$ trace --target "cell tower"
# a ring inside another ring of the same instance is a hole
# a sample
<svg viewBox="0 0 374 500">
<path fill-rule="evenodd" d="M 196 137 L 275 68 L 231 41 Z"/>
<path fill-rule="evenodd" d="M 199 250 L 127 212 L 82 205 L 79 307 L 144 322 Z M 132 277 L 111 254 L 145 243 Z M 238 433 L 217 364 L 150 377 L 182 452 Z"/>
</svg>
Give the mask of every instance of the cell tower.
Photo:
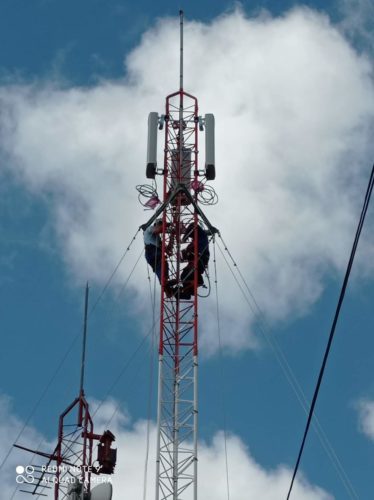
<svg viewBox="0 0 374 500">
<path fill-rule="evenodd" d="M 197 98 L 183 90 L 183 12 L 180 10 L 180 83 L 179 90 L 167 96 L 165 114 L 160 116 L 155 111 L 149 114 L 148 123 L 147 178 L 154 179 L 156 175 L 163 175 L 163 202 L 150 220 L 142 226 L 143 231 L 162 220 L 160 331 L 159 352 L 156 481 L 156 500 L 167 500 L 197 499 L 198 382 L 198 287 L 203 285 L 202 273 L 209 257 L 209 248 L 202 248 L 202 231 L 207 235 L 213 235 L 217 231 L 210 223 L 199 206 L 206 200 L 203 193 L 215 191 L 205 181 L 215 179 L 214 144 L 214 116 L 208 113 L 204 118 L 199 115 Z M 206 148 L 205 168 L 200 170 L 198 160 L 198 134 L 205 129 Z M 157 168 L 157 132 L 163 129 L 165 134 L 163 168 Z M 157 192 L 152 199 L 157 201 Z"/>
<path fill-rule="evenodd" d="M 42 497 L 47 497 L 46 491 L 53 490 L 53 500 L 110 500 L 112 496 L 112 486 L 110 481 L 104 480 L 102 475 L 113 475 L 116 462 L 117 450 L 112 448 L 112 443 L 116 438 L 108 429 L 101 435 L 94 433 L 94 426 L 89 407 L 84 391 L 84 380 L 87 328 L 88 300 L 89 290 L 87 284 L 85 294 L 84 321 L 81 366 L 80 387 L 79 394 L 60 416 L 58 426 L 58 441 L 53 453 L 45 453 L 38 450 L 34 450 L 18 445 L 14 446 L 45 458 L 47 462 L 43 465 L 37 466 L 28 466 L 28 474 L 32 471 L 33 481 L 24 483 L 29 489 L 20 489 L 21 492 Z M 92 477 L 101 475 L 101 483 L 91 489 Z"/>
</svg>

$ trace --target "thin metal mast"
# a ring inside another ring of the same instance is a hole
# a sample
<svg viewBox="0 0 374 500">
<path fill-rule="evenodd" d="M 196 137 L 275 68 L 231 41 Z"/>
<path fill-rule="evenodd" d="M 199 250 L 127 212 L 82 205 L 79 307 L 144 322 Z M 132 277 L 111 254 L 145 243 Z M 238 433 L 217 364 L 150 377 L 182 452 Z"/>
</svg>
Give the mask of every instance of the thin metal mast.
<svg viewBox="0 0 374 500">
<path fill-rule="evenodd" d="M 180 15 L 180 90 L 182 93 L 183 89 L 183 18 L 184 14 L 182 10 L 181 9 L 179 13 Z"/>
<path fill-rule="evenodd" d="M 86 283 L 85 296 L 84 311 L 83 332 L 82 349 L 81 368 L 80 385 L 80 389 L 79 394 L 82 395 L 84 394 L 84 383 L 85 361 L 86 350 L 87 328 L 88 306 L 88 301 L 89 291 L 88 282 Z"/>
<path fill-rule="evenodd" d="M 88 307 L 88 299 L 89 291 L 88 282 L 86 283 L 85 294 L 84 310 L 83 331 L 82 347 L 81 368 L 80 382 L 79 399 L 78 426 L 82 426 L 83 418 L 83 412 L 85 400 L 84 389 L 85 358 L 86 354 L 87 327 Z M 83 486 L 80 494 L 81 500 L 84 500 L 85 491 Z M 85 461 L 86 457 L 86 451 L 84 451 L 83 456 Z"/>
</svg>

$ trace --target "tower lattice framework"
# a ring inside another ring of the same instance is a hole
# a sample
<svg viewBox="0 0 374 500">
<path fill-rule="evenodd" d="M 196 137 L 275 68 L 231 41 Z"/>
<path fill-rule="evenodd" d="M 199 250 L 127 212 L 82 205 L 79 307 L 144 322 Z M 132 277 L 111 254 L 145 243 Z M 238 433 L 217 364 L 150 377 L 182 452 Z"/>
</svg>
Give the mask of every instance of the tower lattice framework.
<svg viewBox="0 0 374 500">
<path fill-rule="evenodd" d="M 181 89 L 177 92 L 168 96 L 166 100 L 164 165 L 164 201 L 170 199 L 170 194 L 178 192 L 172 201 L 168 204 L 163 212 L 162 269 L 161 311 L 160 320 L 158 407 L 157 475 L 156 500 L 190 498 L 197 499 L 197 429 L 198 407 L 197 402 L 198 340 L 198 275 L 197 271 L 198 259 L 198 249 L 197 226 L 200 218 L 197 209 L 197 194 L 193 195 L 194 204 L 183 190 L 177 191 L 181 186 L 189 190 L 192 183 L 198 183 L 198 103 L 196 98 Z M 181 256 L 185 243 L 183 239 L 186 229 L 192 224 L 194 228 L 194 250 L 193 295 L 188 299 L 182 298 L 180 291 L 170 298 L 166 296 L 167 281 L 176 284 L 176 290 L 182 290 L 181 272 L 184 266 Z"/>
</svg>

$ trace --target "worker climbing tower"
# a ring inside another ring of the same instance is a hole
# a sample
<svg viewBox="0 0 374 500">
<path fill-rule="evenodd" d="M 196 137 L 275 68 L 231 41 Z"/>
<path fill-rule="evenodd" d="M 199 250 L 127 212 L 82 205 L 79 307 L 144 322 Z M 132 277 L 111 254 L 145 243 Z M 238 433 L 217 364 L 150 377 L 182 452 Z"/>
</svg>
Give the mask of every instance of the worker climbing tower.
<svg viewBox="0 0 374 500">
<path fill-rule="evenodd" d="M 209 256 L 209 248 L 200 248 L 203 240 L 199 237 L 201 230 L 207 235 L 213 235 L 216 231 L 200 208 L 208 192 L 210 201 L 215 190 L 205 182 L 215 178 L 214 150 L 214 116 L 208 113 L 204 118 L 199 116 L 198 99 L 183 89 L 183 11 L 180 15 L 180 69 L 179 90 L 167 96 L 165 114 L 159 116 L 157 112 L 150 113 L 148 120 L 148 143 L 146 177 L 153 180 L 158 175 L 163 176 L 163 189 L 162 204 L 155 191 L 145 206 L 153 208 L 160 202 L 160 207 L 142 229 L 146 230 L 157 220 L 162 220 L 161 283 L 158 395 L 156 478 L 156 500 L 167 500 L 197 499 L 197 468 L 198 392 L 197 388 L 198 374 L 198 288 L 203 285 L 202 275 Z M 163 168 L 157 167 L 157 130 L 164 130 L 164 153 Z M 203 169 L 199 168 L 198 134 L 205 129 L 205 165 Z"/>
</svg>

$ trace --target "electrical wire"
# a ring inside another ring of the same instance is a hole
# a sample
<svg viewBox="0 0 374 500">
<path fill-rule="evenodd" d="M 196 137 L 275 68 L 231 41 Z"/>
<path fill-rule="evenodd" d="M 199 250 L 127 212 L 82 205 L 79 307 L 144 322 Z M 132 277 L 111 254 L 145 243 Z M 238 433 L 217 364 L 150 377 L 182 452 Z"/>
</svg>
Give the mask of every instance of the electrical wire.
<svg viewBox="0 0 374 500">
<path fill-rule="evenodd" d="M 125 373 L 129 368 L 132 364 L 136 358 L 138 354 L 146 344 L 147 341 L 154 330 L 153 324 L 152 326 L 141 340 L 116 377 L 103 398 L 95 409 L 91 416 L 92 420 L 93 419 L 108 399 L 110 395 L 121 379 Z M 116 415 L 120 409 L 120 403 L 116 403 L 114 407 L 112 414 L 106 422 L 104 428 L 108 428 Z M 133 382 L 138 375 L 140 371 L 138 369 L 133 378 L 132 382 Z M 134 383 L 131 383 L 127 387 L 134 387 Z M 97 449 L 100 443 L 96 443 L 95 449 Z M 152 348 L 152 346 L 148 350 L 146 354 L 148 354 Z"/>
<path fill-rule="evenodd" d="M 146 344 L 146 342 L 152 333 L 152 327 L 148 332 L 143 338 L 136 349 L 128 360 L 126 364 L 117 377 L 115 383 L 112 384 L 111 388 L 95 410 L 92 416 L 93 419 L 99 410 L 103 405 L 112 391 L 124 374 L 136 357 L 137 355 Z M 120 409 L 120 403 L 116 404 L 112 413 L 110 417 L 106 423 L 105 427 L 109 427 L 114 418 Z M 132 382 L 134 382 L 140 371 L 139 369 L 133 377 Z M 146 353 L 147 356 L 150 352 L 151 348 L 151 342 Z M 132 388 L 134 387 L 134 383 L 128 384 L 128 386 Z"/>
<path fill-rule="evenodd" d="M 116 297 L 117 302 L 118 300 L 123 293 L 127 287 L 130 280 L 140 260 L 144 253 L 144 249 L 143 247 L 135 263 L 126 280 L 119 291 Z"/>
<path fill-rule="evenodd" d="M 219 235 L 224 247 L 232 262 L 234 268 L 238 274 L 245 288 L 243 288 L 231 267 L 217 241 L 217 246 L 226 264 L 243 295 L 253 314 L 258 320 L 258 329 L 272 350 L 281 369 L 285 377 L 306 415 L 307 415 L 310 406 L 302 389 L 283 351 L 277 341 L 275 337 L 270 334 L 271 330 L 265 319 L 265 315 L 259 306 L 255 297 L 221 235 Z M 319 439 L 321 444 L 337 473 L 347 493 L 351 499 L 357 500 L 358 496 L 344 468 L 327 436 L 317 416 L 315 416 L 313 427 Z M 251 300 L 246 296 L 245 289 L 247 290 Z"/>
<path fill-rule="evenodd" d="M 357 248 L 372 193 L 374 182 L 374 165 L 373 165 L 363 205 L 350 256 L 337 305 L 323 359 L 312 400 L 304 432 L 301 444 L 294 469 L 289 490 L 287 496 L 287 500 L 289 500 L 298 470 L 305 445 L 306 440 L 309 430 L 322 381 L 331 347 L 333 341 L 340 312 L 344 299 Z"/>
<path fill-rule="evenodd" d="M 155 311 L 156 285 L 156 274 L 154 274 L 153 289 L 153 301 L 152 298 L 152 294 L 149 271 L 149 267 L 147 266 L 148 279 L 150 288 L 150 292 L 152 304 L 152 315 L 153 319 L 151 328 L 142 340 L 139 345 L 117 377 L 92 415 L 92 418 L 94 418 L 124 374 L 138 353 L 145 344 L 145 342 L 152 333 L 152 337 L 150 349 L 150 361 L 151 365 L 150 370 L 150 388 L 148 404 L 147 434 L 146 441 L 146 453 L 144 474 L 143 497 L 145 500 L 146 496 L 146 480 L 148 468 L 150 431 L 150 419 L 152 394 L 151 389 L 153 386 L 153 361 L 155 341 L 155 324 L 156 326 Z M 143 249 L 137 260 L 117 298 L 122 293 L 135 269 L 143 252 Z M 120 408 L 120 404 L 116 404 L 111 416 L 106 423 L 106 427 L 109 427 L 112 421 Z M 210 279 L 209 281 L 209 294 L 210 292 Z M 225 443 L 225 448 L 227 451 L 227 446 Z M 228 466 L 226 466 L 227 472 L 228 474 Z"/>
<path fill-rule="evenodd" d="M 154 382 L 153 378 L 154 370 L 154 353 L 156 336 L 155 325 L 155 310 L 156 288 L 156 274 L 154 274 L 153 283 L 153 295 L 152 292 L 151 280 L 149 271 L 149 267 L 147 264 L 147 270 L 150 293 L 151 304 L 152 308 L 152 338 L 151 342 L 150 363 L 149 372 L 150 370 L 149 391 L 148 397 L 147 416 L 146 443 L 146 452 L 144 468 L 143 495 L 143 500 L 146 500 L 147 490 L 148 463 L 149 459 L 150 437 L 150 429 L 151 411 L 153 391 L 153 386 Z"/>
<path fill-rule="evenodd" d="M 13 444 L 9 449 L 0 465 L 0 471 L 1 471 L 12 452 L 14 446 L 19 440 L 36 411 L 55 380 L 62 367 L 72 351 L 81 333 L 77 333 L 53 373 L 37 401 L 26 419 Z M 108 288 L 112 280 L 130 249 L 140 230 L 138 229 L 125 250 L 101 291 L 95 303 L 88 313 L 90 317 L 94 311 Z"/>
<path fill-rule="evenodd" d="M 96 308 L 112 281 L 119 268 L 127 254 L 130 250 L 131 246 L 135 240 L 140 230 L 140 228 L 138 228 L 138 229 L 121 257 L 118 262 L 103 288 L 97 299 L 92 307 L 89 312 L 89 316 L 91 315 Z"/>
<path fill-rule="evenodd" d="M 146 335 L 140 342 L 135 350 L 122 368 L 112 384 L 111 384 L 104 397 L 96 408 L 91 417 L 93 419 L 98 412 L 108 399 L 110 395 L 121 379 L 125 373 L 131 365 L 142 348 L 145 344 L 152 331 L 151 329 Z M 121 289 L 116 298 L 117 300 L 126 288 L 138 264 L 140 259 L 144 253 L 144 249 L 142 249 L 138 257 L 125 282 Z M 108 428 L 120 408 L 120 404 L 116 404 L 113 412 L 106 424 L 104 428 Z M 95 449 L 99 447 L 99 443 L 96 443 Z"/>
<path fill-rule="evenodd" d="M 138 353 L 145 344 L 146 341 L 153 332 L 154 330 L 155 321 L 154 320 L 152 326 L 149 330 L 145 336 L 141 341 L 132 355 L 127 361 L 107 391 L 103 399 L 93 413 L 92 418 L 94 417 L 106 401 L 111 393 L 118 383 L 135 358 Z M 135 264 L 131 271 L 129 276 L 117 297 L 118 298 L 127 286 L 130 278 L 134 271 L 144 251 L 143 249 Z M 109 426 L 110 423 L 119 409 L 119 405 L 117 405 L 106 426 Z M 149 278 L 149 271 L 147 265 L 148 274 Z M 154 285 L 155 288 L 155 282 Z"/>
<path fill-rule="evenodd" d="M 203 189 L 200 189 L 196 190 L 197 194 L 197 198 L 200 204 L 205 205 L 216 205 L 218 202 L 218 196 L 216 192 L 212 186 L 205 184 L 204 184 L 202 188 Z"/>
<path fill-rule="evenodd" d="M 227 444 L 227 420 L 226 415 L 225 392 L 225 374 L 223 362 L 222 342 L 221 333 L 220 319 L 219 306 L 218 283 L 217 273 L 216 258 L 215 239 L 213 239 L 213 258 L 215 278 L 214 281 L 215 285 L 216 307 L 217 326 L 219 349 L 219 354 L 221 365 L 221 384 L 219 384 L 221 388 L 221 396 L 223 416 L 224 445 L 225 457 L 226 486 L 227 490 L 227 500 L 230 500 L 230 492 L 229 469 L 228 459 Z"/>
<path fill-rule="evenodd" d="M 156 207 L 161 202 L 158 195 L 156 180 L 153 185 L 148 184 L 136 185 L 136 189 L 138 192 L 138 200 L 141 205 L 147 209 L 152 209 Z M 142 200 L 145 199 L 145 201 Z"/>
<path fill-rule="evenodd" d="M 18 441 L 22 435 L 31 419 L 35 413 L 41 402 L 43 400 L 49 389 L 55 380 L 57 375 L 62 367 L 67 358 L 72 351 L 74 346 L 77 341 L 79 335 L 77 335 L 65 353 L 63 357 L 54 372 L 51 378 L 45 387 L 37 401 L 25 421 L 15 440 L 13 445 L 9 449 L 0 465 L 0 471 L 7 461 L 12 451 L 14 446 Z"/>
<path fill-rule="evenodd" d="M 92 418 L 93 418 L 106 401 L 113 390 L 126 371 L 129 367 L 139 351 L 144 344 L 146 340 L 149 336 L 151 332 L 150 330 L 142 340 L 133 354 L 125 364 L 109 388 L 105 395 L 103 399 L 93 413 Z M 127 287 L 132 276 L 144 252 L 143 247 L 138 257 L 127 278 L 116 297 L 117 301 Z M 113 416 L 111 420 L 115 417 Z"/>
<path fill-rule="evenodd" d="M 97 407 L 93 413 L 91 417 L 93 419 L 100 409 L 105 403 L 111 393 L 132 363 L 152 333 L 152 327 L 138 344 L 138 345 L 131 355 L 127 360 L 125 364 L 118 374 L 108 390 L 107 391 L 103 399 Z M 107 428 L 120 408 L 120 404 L 117 404 L 110 418 L 106 424 Z"/>
</svg>

